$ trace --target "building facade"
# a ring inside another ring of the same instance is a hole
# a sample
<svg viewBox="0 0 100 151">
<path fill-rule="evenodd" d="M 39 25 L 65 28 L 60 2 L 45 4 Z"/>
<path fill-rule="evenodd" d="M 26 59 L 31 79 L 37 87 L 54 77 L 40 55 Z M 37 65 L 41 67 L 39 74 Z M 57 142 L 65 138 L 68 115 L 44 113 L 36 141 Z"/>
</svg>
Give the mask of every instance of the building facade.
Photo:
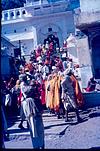
<svg viewBox="0 0 100 151">
<path fill-rule="evenodd" d="M 96 79 L 100 79 L 100 1 L 98 0 L 90 0 L 92 1 L 84 0 L 80 0 L 80 6 L 79 8 L 75 10 L 75 24 L 77 29 L 79 30 L 80 36 L 77 36 L 77 46 L 79 51 L 77 51 L 78 53 L 79 62 L 81 67 L 81 74 L 82 80 L 85 86 L 86 86 L 87 82 L 90 78 L 90 77 L 94 76 Z"/>
<path fill-rule="evenodd" d="M 52 28 L 52 32 L 58 36 L 60 42 L 60 46 L 62 46 L 63 41 L 68 37 L 69 37 L 70 33 L 75 33 L 76 37 L 76 43 L 75 48 L 69 48 L 70 54 L 74 56 L 74 59 L 76 59 L 80 66 L 79 70 L 80 70 L 82 85 L 83 88 L 86 88 L 88 81 L 93 75 L 96 79 L 100 79 L 100 41 L 100 6 L 100 0 L 90 0 L 92 1 L 86 0 L 32 0 L 27 0 L 23 7 L 14 9 L 6 10 L 2 12 L 2 33 L 11 40 L 12 43 L 17 47 L 19 47 L 19 43 L 21 48 L 21 53 L 23 56 L 27 56 L 31 54 L 29 53 L 34 50 L 38 43 L 39 44 L 43 44 L 44 39 L 47 37 L 49 28 Z"/>
<path fill-rule="evenodd" d="M 38 43 L 39 44 L 43 44 L 44 39 L 47 37 L 48 33 L 48 28 L 52 28 L 52 32 L 58 36 L 60 42 L 60 46 L 61 46 L 64 40 L 68 37 L 70 33 L 74 33 L 75 31 L 74 21 L 73 10 L 75 8 L 73 7 L 78 7 L 79 3 L 79 1 L 77 0 L 71 0 L 71 2 L 68 0 L 27 0 L 25 5 L 24 6 L 24 7 L 8 10 L 3 11 L 2 14 L 2 33 L 12 41 L 15 46 L 19 47 L 19 42 L 20 40 L 22 55 L 30 55 L 30 52 L 34 50 Z M 73 5 L 73 2 L 77 2 L 75 4 L 75 6 Z"/>
<path fill-rule="evenodd" d="M 9 76 L 11 72 L 9 71 L 11 71 L 10 60 L 13 56 L 14 58 L 14 50 L 15 46 L 8 40 L 10 39 L 8 39 L 3 35 L 1 35 L 1 77 L 9 77 Z"/>
</svg>

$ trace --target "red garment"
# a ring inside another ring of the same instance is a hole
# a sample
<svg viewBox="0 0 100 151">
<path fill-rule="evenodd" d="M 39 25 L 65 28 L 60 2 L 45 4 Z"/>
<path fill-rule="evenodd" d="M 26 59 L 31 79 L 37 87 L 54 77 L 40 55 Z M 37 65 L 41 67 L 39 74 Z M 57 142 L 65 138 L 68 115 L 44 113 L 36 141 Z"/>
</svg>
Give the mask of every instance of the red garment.
<svg viewBox="0 0 100 151">
<path fill-rule="evenodd" d="M 63 65 L 61 60 L 60 60 L 56 63 L 56 67 L 58 67 L 62 72 L 63 70 Z"/>
<path fill-rule="evenodd" d="M 87 92 L 90 92 L 95 90 L 96 85 L 96 81 L 92 80 L 91 82 L 91 79 L 88 83 L 88 87 L 86 89 Z"/>
<path fill-rule="evenodd" d="M 41 93 L 41 84 L 36 80 L 33 85 L 32 88 L 33 86 L 33 97 L 35 100 L 40 99 Z"/>
<path fill-rule="evenodd" d="M 46 55 L 48 55 L 46 56 L 50 58 L 50 54 L 51 54 L 49 50 L 48 50 Z"/>
<path fill-rule="evenodd" d="M 41 99 L 42 105 L 46 104 L 45 97 L 45 80 L 42 80 L 41 89 L 42 87 L 41 92 Z"/>
<path fill-rule="evenodd" d="M 53 45 L 52 41 L 49 45 L 49 48 L 50 52 L 53 51 Z"/>
<path fill-rule="evenodd" d="M 17 99 L 18 101 L 18 105 L 22 105 L 21 104 L 22 92 L 20 90 L 20 94 Z"/>
<path fill-rule="evenodd" d="M 94 91 L 96 89 L 89 87 L 87 87 L 86 90 L 88 92 Z"/>
<path fill-rule="evenodd" d="M 66 48 L 67 48 L 67 42 L 65 43 L 63 43 L 63 47 Z"/>
<path fill-rule="evenodd" d="M 41 56 L 41 52 L 36 51 L 36 58 L 40 57 Z"/>
<path fill-rule="evenodd" d="M 25 66 L 25 70 L 33 71 L 34 67 L 32 64 L 33 63 L 29 63 Z"/>
<path fill-rule="evenodd" d="M 49 61 L 50 60 L 46 59 L 44 64 L 47 65 L 49 64 Z"/>
<path fill-rule="evenodd" d="M 29 63 L 28 65 L 29 71 L 33 71 L 33 67 L 32 63 Z"/>
</svg>

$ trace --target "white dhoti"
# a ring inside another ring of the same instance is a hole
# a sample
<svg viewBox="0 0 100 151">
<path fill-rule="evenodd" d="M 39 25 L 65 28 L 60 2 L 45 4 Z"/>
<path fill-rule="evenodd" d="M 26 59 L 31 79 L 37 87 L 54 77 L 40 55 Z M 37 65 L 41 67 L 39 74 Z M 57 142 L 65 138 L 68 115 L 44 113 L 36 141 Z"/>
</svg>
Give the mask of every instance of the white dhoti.
<svg viewBox="0 0 100 151">
<path fill-rule="evenodd" d="M 65 94 L 64 102 L 63 102 L 65 110 L 70 109 L 68 108 L 72 108 L 76 109 L 77 107 L 74 95 L 72 94 Z"/>
<path fill-rule="evenodd" d="M 40 113 L 39 115 L 35 113 L 36 111 L 35 112 L 34 100 L 32 98 L 28 98 L 24 101 L 23 106 L 24 112 L 30 127 L 30 131 L 32 142 L 33 148 L 39 148 L 44 147 L 44 127 L 42 117 L 42 116 Z"/>
</svg>

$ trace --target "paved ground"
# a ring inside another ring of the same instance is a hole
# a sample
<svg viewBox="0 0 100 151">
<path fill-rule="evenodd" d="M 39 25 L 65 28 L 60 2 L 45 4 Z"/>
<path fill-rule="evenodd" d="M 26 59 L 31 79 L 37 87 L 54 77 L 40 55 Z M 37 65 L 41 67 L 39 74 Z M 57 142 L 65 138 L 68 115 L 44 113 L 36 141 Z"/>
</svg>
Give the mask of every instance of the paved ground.
<svg viewBox="0 0 100 151">
<path fill-rule="evenodd" d="M 99 148 L 100 150 L 100 108 L 96 107 L 97 108 L 90 108 L 84 111 L 80 111 L 80 114 L 83 119 L 83 122 L 78 124 L 77 124 L 74 112 L 69 114 L 70 120 L 70 122 L 65 123 L 64 119 L 57 119 L 57 117 L 48 113 L 44 113 L 43 116 L 44 125 L 45 129 L 45 148 L 48 149 L 80 149 L 95 148 Z M 20 118 L 14 119 L 13 118 L 8 121 L 9 128 L 8 128 L 10 135 L 10 139 L 9 141 L 5 141 L 5 147 L 8 148 L 21 148 L 23 149 L 32 148 L 31 140 L 29 131 L 27 129 L 23 131 L 18 128 L 18 125 L 20 121 Z M 26 120 L 24 123 L 24 127 L 26 127 Z"/>
</svg>

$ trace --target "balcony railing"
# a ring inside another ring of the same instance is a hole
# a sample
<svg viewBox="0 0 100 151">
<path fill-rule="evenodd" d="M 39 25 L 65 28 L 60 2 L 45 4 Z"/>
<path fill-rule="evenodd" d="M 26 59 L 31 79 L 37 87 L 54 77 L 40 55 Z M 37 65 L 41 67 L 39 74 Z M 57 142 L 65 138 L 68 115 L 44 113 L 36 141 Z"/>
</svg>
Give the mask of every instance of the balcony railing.
<svg viewBox="0 0 100 151">
<path fill-rule="evenodd" d="M 19 8 L 13 9 L 2 11 L 2 22 L 5 21 L 13 20 L 22 18 L 27 16 L 27 12 L 24 7 L 23 8 Z"/>
<path fill-rule="evenodd" d="M 2 11 L 2 22 L 12 20 L 20 19 L 24 18 L 24 19 L 31 16 L 31 17 L 37 15 L 42 15 L 42 13 L 45 14 L 49 14 L 53 12 L 53 13 L 56 12 L 65 11 L 68 5 L 69 4 L 65 1 L 67 0 L 63 0 L 63 2 L 58 1 L 60 2 L 49 4 L 51 3 L 41 3 L 41 6 L 40 4 L 38 5 L 33 5 L 25 7 L 26 6 L 19 8 L 13 9 Z"/>
<path fill-rule="evenodd" d="M 49 4 L 63 2 L 67 0 L 56 0 L 58 1 L 52 0 L 38 0 L 36 1 L 28 2 L 28 1 L 23 5 L 26 6 L 33 6 L 42 5 Z"/>
<path fill-rule="evenodd" d="M 21 19 L 25 18 L 24 19 L 29 17 L 41 15 L 48 14 L 63 12 L 67 11 L 68 9 L 69 11 L 68 7 L 69 9 L 71 5 L 71 1 L 67 0 L 59 0 L 55 2 L 53 2 L 50 0 L 49 1 L 49 2 L 46 0 L 40 0 L 38 1 L 29 3 L 28 5 L 28 2 L 27 2 L 24 7 L 13 9 L 2 11 L 2 22 L 13 20 Z M 78 0 L 73 0 L 76 1 Z"/>
</svg>

